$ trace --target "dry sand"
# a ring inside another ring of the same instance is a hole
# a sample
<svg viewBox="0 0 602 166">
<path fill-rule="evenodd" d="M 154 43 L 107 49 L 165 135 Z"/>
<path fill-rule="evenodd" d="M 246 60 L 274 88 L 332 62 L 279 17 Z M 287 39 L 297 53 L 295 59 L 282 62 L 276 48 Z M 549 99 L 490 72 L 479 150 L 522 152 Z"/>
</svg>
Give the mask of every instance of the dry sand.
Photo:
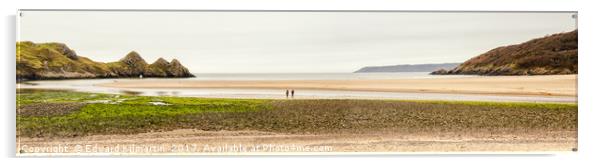
<svg viewBox="0 0 602 166">
<path fill-rule="evenodd" d="M 188 80 L 121 80 L 110 83 L 99 84 L 99 86 L 123 88 L 225 88 L 292 89 L 334 90 L 370 91 L 389 92 L 414 92 L 437 93 L 478 94 L 511 95 L 557 96 L 577 96 L 577 75 L 550 75 L 548 76 L 485 76 L 461 78 L 432 78 L 410 79 L 363 80 L 268 80 L 246 81 L 224 81 Z"/>
<path fill-rule="evenodd" d="M 253 131 L 204 131 L 187 129 L 164 132 L 154 132 L 131 135 L 100 135 L 72 138 L 49 139 L 41 138 L 18 138 L 20 145 L 19 149 L 23 149 L 19 155 L 49 155 L 41 152 L 56 152 L 66 154 L 79 154 L 76 152 L 92 154 L 138 154 L 142 155 L 161 154 L 306 154 L 328 152 L 382 152 L 386 153 L 413 152 L 541 152 L 545 151 L 554 152 L 564 151 L 569 152 L 577 147 L 577 140 L 576 131 L 558 131 L 552 132 L 548 131 L 520 133 L 489 132 L 451 133 L 392 133 L 354 134 L 298 135 Z M 39 153 L 31 153 L 37 149 Z"/>
</svg>

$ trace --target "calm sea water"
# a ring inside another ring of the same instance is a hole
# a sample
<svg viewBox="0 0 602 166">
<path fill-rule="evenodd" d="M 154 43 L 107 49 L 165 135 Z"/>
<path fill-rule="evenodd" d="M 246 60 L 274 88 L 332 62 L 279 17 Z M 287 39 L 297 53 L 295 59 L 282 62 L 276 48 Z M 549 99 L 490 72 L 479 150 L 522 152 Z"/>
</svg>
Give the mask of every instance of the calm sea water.
<svg viewBox="0 0 602 166">
<path fill-rule="evenodd" d="M 193 80 L 355 80 L 378 79 L 397 79 L 420 78 L 434 78 L 457 77 L 473 77 L 475 76 L 461 75 L 430 75 L 429 72 L 400 72 L 398 73 L 214 73 L 196 73 L 194 78 L 187 78 Z"/>
<path fill-rule="evenodd" d="M 263 74 L 194 74 L 198 77 L 192 78 L 166 78 L 102 79 L 55 80 L 33 81 L 26 83 L 17 84 L 18 88 L 39 89 L 55 89 L 70 90 L 82 92 L 104 93 L 115 94 L 130 94 L 150 96 L 175 96 L 198 97 L 233 98 L 257 98 L 280 99 L 286 98 L 282 89 L 248 89 L 226 88 L 171 88 L 167 89 L 163 88 L 114 88 L 97 86 L 98 84 L 114 82 L 114 81 L 161 80 L 167 79 L 174 80 L 348 80 L 371 79 L 379 80 L 382 79 L 413 79 L 418 78 L 427 79 L 431 79 L 453 77 L 477 77 L 475 76 L 451 75 L 442 76 L 436 75 L 430 75 L 426 72 L 409 72 L 405 73 L 293 73 Z M 532 102 L 576 102 L 576 98 L 572 97 L 551 97 L 529 96 L 487 95 L 461 94 L 423 93 L 378 92 L 364 91 L 319 90 L 306 90 L 296 89 L 295 98 L 300 99 L 397 99 L 420 100 L 449 100 L 472 101 L 509 101 Z"/>
</svg>

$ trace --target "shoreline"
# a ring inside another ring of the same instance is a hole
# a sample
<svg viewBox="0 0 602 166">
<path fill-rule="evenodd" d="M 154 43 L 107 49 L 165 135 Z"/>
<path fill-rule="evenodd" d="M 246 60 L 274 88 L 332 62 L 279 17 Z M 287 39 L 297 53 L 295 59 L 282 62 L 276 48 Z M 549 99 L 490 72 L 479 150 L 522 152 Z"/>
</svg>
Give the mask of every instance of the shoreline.
<svg viewBox="0 0 602 166">
<path fill-rule="evenodd" d="M 577 97 L 577 75 L 547 75 L 545 76 L 491 76 L 460 78 L 432 78 L 398 79 L 372 80 L 144 80 L 115 80 L 114 82 L 97 84 L 94 86 L 117 88 L 150 89 L 160 89 L 164 88 L 185 89 L 211 88 L 220 89 L 285 89 L 308 90 L 358 91 L 381 92 L 422 93 L 439 93 L 462 94 L 493 95 L 532 96 L 540 96 Z"/>
<path fill-rule="evenodd" d="M 288 154 L 337 153 L 359 152 L 364 153 L 402 153 L 431 152 L 504 152 L 508 151 L 521 152 L 569 152 L 577 148 L 577 131 L 538 131 L 516 132 L 491 132 L 487 131 L 467 132 L 444 132 L 440 133 L 426 132 L 375 132 L 360 134 L 347 133 L 343 134 L 294 134 L 246 130 L 236 131 L 207 131 L 191 129 L 177 129 L 169 131 L 150 132 L 134 134 L 101 135 L 56 139 L 21 137 L 16 150 L 24 150 L 23 153 L 17 152 L 17 155 L 35 155 L 41 152 L 27 151 L 36 148 L 55 147 L 61 145 L 65 151 L 42 151 L 41 155 L 46 153 L 57 154 L 76 155 L 80 153 L 112 155 L 119 154 L 158 155 L 185 154 L 193 155 L 198 154 L 204 155 L 211 154 L 275 154 L 284 155 Z M 77 149 L 78 144 L 81 147 L 88 146 L 87 150 L 83 148 Z"/>
</svg>

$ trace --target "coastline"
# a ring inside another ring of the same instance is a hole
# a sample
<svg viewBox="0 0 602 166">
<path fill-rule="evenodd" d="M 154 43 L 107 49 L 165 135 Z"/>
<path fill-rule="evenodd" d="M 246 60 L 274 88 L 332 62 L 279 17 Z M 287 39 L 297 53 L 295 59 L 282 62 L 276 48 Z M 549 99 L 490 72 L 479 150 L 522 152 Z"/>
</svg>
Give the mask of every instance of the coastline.
<svg viewBox="0 0 602 166">
<path fill-rule="evenodd" d="M 177 88 L 184 89 L 207 88 L 224 88 L 253 89 L 286 89 L 309 90 L 330 90 L 353 91 L 394 92 L 423 93 L 477 94 L 488 95 L 507 95 L 530 96 L 550 96 L 577 97 L 577 75 L 546 75 L 544 76 L 491 76 L 460 78 L 424 78 L 364 80 L 243 80 L 146 80 L 117 80 L 113 82 L 97 84 L 96 86 L 118 88 L 144 88 L 148 89 L 159 88 Z"/>
</svg>

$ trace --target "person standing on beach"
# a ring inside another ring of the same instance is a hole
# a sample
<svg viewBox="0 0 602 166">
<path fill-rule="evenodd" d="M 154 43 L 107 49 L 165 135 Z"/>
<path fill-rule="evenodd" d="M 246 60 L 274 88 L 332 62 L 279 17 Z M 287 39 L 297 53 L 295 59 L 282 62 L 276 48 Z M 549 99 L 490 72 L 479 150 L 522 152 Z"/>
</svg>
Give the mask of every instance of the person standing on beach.
<svg viewBox="0 0 602 166">
<path fill-rule="evenodd" d="M 293 88 L 291 91 L 291 98 L 294 98 L 294 94 L 295 92 Z"/>
<path fill-rule="evenodd" d="M 289 96 L 289 90 L 287 88 L 285 95 L 286 93 L 286 98 L 290 97 Z"/>
</svg>

